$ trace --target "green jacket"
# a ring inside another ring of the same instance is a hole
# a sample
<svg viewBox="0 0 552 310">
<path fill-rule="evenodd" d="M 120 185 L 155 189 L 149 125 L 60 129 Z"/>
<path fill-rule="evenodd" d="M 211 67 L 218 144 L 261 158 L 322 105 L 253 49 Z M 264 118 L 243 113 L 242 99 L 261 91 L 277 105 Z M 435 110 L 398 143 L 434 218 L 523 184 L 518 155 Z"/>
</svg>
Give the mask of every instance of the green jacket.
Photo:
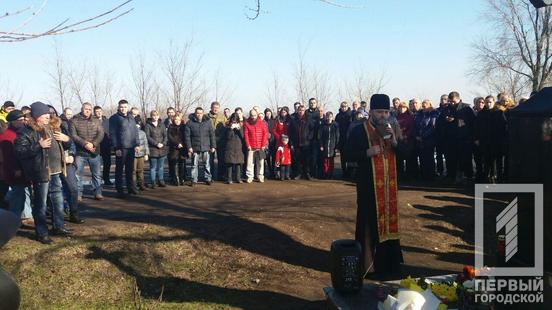
<svg viewBox="0 0 552 310">
<path fill-rule="evenodd" d="M 206 115 L 208 116 L 215 133 L 215 135 L 217 146 L 221 141 L 221 140 L 225 133 L 225 125 L 227 121 L 225 116 L 221 113 L 213 114 L 210 112 Z"/>
</svg>

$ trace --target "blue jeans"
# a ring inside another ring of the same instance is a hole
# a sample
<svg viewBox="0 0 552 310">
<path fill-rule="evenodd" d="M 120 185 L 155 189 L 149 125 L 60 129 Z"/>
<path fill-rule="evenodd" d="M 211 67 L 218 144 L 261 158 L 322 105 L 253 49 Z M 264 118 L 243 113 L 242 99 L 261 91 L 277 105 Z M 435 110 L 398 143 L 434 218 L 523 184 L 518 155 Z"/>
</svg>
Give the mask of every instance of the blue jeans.
<svg viewBox="0 0 552 310">
<path fill-rule="evenodd" d="M 78 181 L 76 173 L 77 167 L 73 164 L 68 164 L 66 167 L 66 176 L 60 175 L 61 181 L 62 181 L 63 191 L 68 207 L 70 216 L 75 218 L 79 218 L 78 195 Z"/>
<path fill-rule="evenodd" d="M 163 157 L 156 157 L 150 158 L 150 173 L 151 183 L 154 184 L 157 182 L 162 183 L 164 182 L 164 162 L 166 158 L 166 156 L 161 156 Z"/>
<path fill-rule="evenodd" d="M 64 229 L 64 216 L 63 203 L 62 186 L 60 174 L 55 174 L 50 176 L 50 182 L 33 183 L 34 195 L 34 204 L 32 212 L 35 224 L 35 231 L 38 236 L 44 236 L 48 235 L 48 230 L 46 214 L 48 197 L 50 199 L 53 209 L 53 229 Z"/>
<path fill-rule="evenodd" d="M 10 192 L 7 193 L 10 209 L 10 210 L 18 216 L 22 218 L 32 218 L 31 199 L 31 186 L 23 186 L 17 185 L 19 186 L 12 186 Z"/>
<path fill-rule="evenodd" d="M 280 179 L 282 180 L 291 178 L 290 177 L 290 165 L 280 165 Z"/>
<path fill-rule="evenodd" d="M 204 175 L 206 181 L 209 182 L 212 180 L 212 177 L 210 169 L 210 153 L 208 152 L 202 152 L 198 153 L 194 153 L 192 158 L 193 164 L 191 174 L 193 184 L 198 182 L 198 178 L 199 162 L 203 162 L 205 166 L 205 170 Z"/>
<path fill-rule="evenodd" d="M 92 176 L 92 184 L 95 195 L 102 195 L 102 187 L 101 180 L 102 182 L 101 168 L 102 160 L 100 155 L 94 157 L 90 156 L 76 156 L 75 163 L 77 167 L 78 196 L 82 198 L 83 187 L 82 180 L 82 176 L 85 164 L 88 163 Z"/>
</svg>

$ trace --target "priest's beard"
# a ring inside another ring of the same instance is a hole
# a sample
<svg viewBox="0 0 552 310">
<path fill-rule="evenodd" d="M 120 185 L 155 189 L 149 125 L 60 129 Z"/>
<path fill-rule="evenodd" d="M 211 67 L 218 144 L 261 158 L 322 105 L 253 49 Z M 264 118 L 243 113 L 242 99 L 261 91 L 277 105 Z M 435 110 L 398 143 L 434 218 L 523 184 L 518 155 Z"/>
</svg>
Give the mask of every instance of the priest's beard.
<svg viewBox="0 0 552 310">
<path fill-rule="evenodd" d="M 376 131 L 378 135 L 386 139 L 391 135 L 387 132 L 387 128 L 389 125 L 389 119 L 385 118 L 382 118 L 378 120 L 374 115 L 371 115 L 369 119 L 370 122 L 373 127 L 376 128 Z"/>
</svg>

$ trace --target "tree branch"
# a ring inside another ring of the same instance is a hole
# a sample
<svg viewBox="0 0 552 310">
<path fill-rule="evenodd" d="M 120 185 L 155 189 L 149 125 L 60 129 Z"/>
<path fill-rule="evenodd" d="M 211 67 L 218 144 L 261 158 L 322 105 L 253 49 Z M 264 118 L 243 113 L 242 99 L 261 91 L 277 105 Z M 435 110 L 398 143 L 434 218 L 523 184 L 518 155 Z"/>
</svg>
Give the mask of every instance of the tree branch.
<svg viewBox="0 0 552 310">
<path fill-rule="evenodd" d="M 99 20 L 110 15 L 112 15 L 133 0 L 127 0 L 111 9 L 95 16 L 78 21 L 68 25 L 64 25 L 70 20 L 68 18 L 46 31 L 36 33 L 24 32 L 16 32 L 17 29 L 10 31 L 0 31 L 0 42 L 16 42 L 28 40 L 46 36 L 60 35 L 64 34 L 84 31 L 100 27 L 117 19 L 131 12 L 135 8 L 131 8 L 104 21 L 100 22 Z M 19 28 L 26 26 L 30 21 L 40 13 L 48 1 L 44 0 L 43 4 L 38 11 L 34 12 L 31 17 L 18 27 Z M 99 22 L 91 25 L 85 25 L 95 21 Z"/>
</svg>

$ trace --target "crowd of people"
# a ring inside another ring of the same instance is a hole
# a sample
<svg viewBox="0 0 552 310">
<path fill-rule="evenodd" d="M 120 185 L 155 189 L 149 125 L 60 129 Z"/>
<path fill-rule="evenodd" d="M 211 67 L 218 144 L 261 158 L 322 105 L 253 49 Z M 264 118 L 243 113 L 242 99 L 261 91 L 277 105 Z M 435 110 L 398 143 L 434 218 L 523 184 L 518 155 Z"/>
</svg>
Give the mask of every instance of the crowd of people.
<svg viewBox="0 0 552 310">
<path fill-rule="evenodd" d="M 334 177 L 334 158 L 340 154 L 343 179 L 354 179 L 357 165 L 348 155 L 348 147 L 355 143 L 348 138 L 353 129 L 370 117 L 366 102 L 342 102 L 336 115 L 320 106 L 315 98 L 311 98 L 306 106 L 297 101 L 290 110 L 286 105 L 275 111 L 253 107 L 247 114 L 240 108 L 222 110 L 219 102 L 212 102 L 209 112 L 198 107 L 189 115 L 169 107 L 166 112 L 167 116 L 163 121 L 158 111 L 152 111 L 146 118 L 125 100 L 118 101 L 117 112 L 108 118 L 100 106 L 83 103 L 77 115 L 68 107 L 59 115 L 54 107 L 38 101 L 17 110 L 13 102 L 7 100 L 0 110 L 0 191 L 3 207 L 8 208 L 22 218 L 23 225 L 34 225 L 37 241 L 51 243 L 50 235 L 70 235 L 71 231 L 64 226 L 64 217 L 67 212 L 69 222 L 80 224 L 84 222 L 79 213 L 79 204 L 82 200 L 84 167 L 89 166 L 93 199 L 103 200 L 102 186 L 114 186 L 120 198 L 160 187 L 188 185 L 194 187 L 201 181 L 210 186 L 213 182 L 238 183 L 265 182 L 265 177 L 283 181 L 295 179 L 330 179 Z M 442 177 L 453 183 L 480 182 L 501 182 L 506 176 L 507 136 L 507 111 L 515 104 L 506 94 L 476 98 L 473 107 L 463 102 L 457 92 L 441 96 L 438 108 L 429 100 L 411 99 L 408 105 L 397 97 L 392 100 L 389 122 L 401 130 L 401 144 L 409 147 L 397 160 L 399 180 L 424 178 L 427 182 Z M 113 154 L 115 158 L 115 183 L 111 183 L 111 167 Z M 52 217 L 52 229 L 48 231 L 47 216 Z M 144 176 L 147 161 L 149 170 L 149 179 Z M 163 170 L 168 159 L 168 178 Z"/>
</svg>

